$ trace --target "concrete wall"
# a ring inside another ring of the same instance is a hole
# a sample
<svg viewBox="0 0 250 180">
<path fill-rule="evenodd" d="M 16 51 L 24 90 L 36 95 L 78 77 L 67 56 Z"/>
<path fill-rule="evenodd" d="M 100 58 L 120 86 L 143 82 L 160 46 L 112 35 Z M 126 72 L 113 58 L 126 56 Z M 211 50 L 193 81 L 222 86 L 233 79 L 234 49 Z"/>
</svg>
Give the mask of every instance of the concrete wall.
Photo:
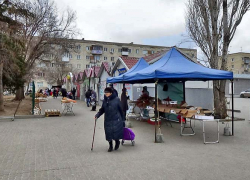
<svg viewBox="0 0 250 180">
<path fill-rule="evenodd" d="M 213 91 L 212 89 L 208 89 L 192 88 L 186 88 L 186 102 L 190 105 L 192 105 L 198 107 L 202 107 L 208 109 L 213 110 Z"/>
<path fill-rule="evenodd" d="M 234 95 L 236 95 L 236 96 L 240 94 L 240 92 L 244 91 L 248 89 L 250 89 L 250 79 L 235 79 L 234 82 Z M 231 83 L 232 82 L 228 81 L 227 80 L 226 87 L 225 91 L 226 95 L 230 95 L 231 93 Z"/>
</svg>

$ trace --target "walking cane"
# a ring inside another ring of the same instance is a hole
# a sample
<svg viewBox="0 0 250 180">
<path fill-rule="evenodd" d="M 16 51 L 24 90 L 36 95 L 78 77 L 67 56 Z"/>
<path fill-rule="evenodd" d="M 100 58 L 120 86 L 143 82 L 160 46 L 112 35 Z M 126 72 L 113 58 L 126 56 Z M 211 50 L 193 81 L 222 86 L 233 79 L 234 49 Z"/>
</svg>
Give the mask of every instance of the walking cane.
<svg viewBox="0 0 250 180">
<path fill-rule="evenodd" d="M 93 151 L 94 139 L 95 134 L 96 124 L 97 119 L 95 119 L 94 131 L 93 135 L 92 146 L 91 151 Z"/>
</svg>

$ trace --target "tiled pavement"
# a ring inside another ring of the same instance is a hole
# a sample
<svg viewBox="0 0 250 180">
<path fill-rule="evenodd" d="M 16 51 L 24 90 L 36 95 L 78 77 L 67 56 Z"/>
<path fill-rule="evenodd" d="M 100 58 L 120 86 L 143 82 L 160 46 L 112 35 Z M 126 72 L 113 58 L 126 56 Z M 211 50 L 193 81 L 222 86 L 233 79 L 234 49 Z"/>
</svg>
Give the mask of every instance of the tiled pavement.
<svg viewBox="0 0 250 180">
<path fill-rule="evenodd" d="M 250 180 L 250 124 L 248 121 L 235 123 L 235 137 L 227 137 L 222 135 L 224 125 L 220 126 L 220 144 L 204 145 L 203 142 L 201 129 L 201 125 L 198 121 L 195 124 L 196 135 L 191 137 L 181 137 L 179 134 L 179 124 L 174 124 L 173 129 L 169 126 L 163 125 L 162 132 L 164 136 L 165 143 L 157 144 L 153 143 L 154 137 L 154 126 L 150 125 L 145 122 L 133 121 L 133 130 L 136 135 L 136 143 L 134 147 L 128 142 L 117 151 L 107 153 L 108 144 L 105 140 L 103 125 L 103 117 L 98 120 L 97 124 L 94 151 L 90 152 L 92 139 L 94 122 L 93 118 L 95 114 L 82 102 L 78 101 L 78 104 L 74 108 L 75 116 L 52 117 L 40 119 L 30 119 L 10 121 L 0 121 L 0 179 L 19 180 L 48 180 L 52 179 L 57 180 L 72 179 L 77 180 L 98 179 L 134 179 L 138 180 L 157 179 L 169 179 L 173 180 L 194 179 L 200 180 L 201 179 L 229 179 Z M 43 109 L 52 108 L 61 108 L 59 99 L 51 99 L 47 102 L 42 104 Z M 209 123 L 205 125 L 208 133 L 207 136 L 211 140 L 215 138 L 216 123 Z"/>
</svg>

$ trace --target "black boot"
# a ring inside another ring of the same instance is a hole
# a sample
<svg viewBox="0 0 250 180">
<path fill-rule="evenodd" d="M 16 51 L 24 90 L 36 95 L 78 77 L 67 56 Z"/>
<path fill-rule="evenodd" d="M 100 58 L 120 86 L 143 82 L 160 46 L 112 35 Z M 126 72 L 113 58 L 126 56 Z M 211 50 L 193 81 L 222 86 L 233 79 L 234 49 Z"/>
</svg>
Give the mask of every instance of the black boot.
<svg viewBox="0 0 250 180">
<path fill-rule="evenodd" d="M 113 145 L 112 141 L 113 140 L 109 141 L 109 147 L 108 152 L 114 151 L 113 150 Z"/>
<path fill-rule="evenodd" d="M 116 144 L 115 145 L 115 150 L 118 150 L 119 149 L 120 141 L 119 140 L 115 140 Z"/>
</svg>

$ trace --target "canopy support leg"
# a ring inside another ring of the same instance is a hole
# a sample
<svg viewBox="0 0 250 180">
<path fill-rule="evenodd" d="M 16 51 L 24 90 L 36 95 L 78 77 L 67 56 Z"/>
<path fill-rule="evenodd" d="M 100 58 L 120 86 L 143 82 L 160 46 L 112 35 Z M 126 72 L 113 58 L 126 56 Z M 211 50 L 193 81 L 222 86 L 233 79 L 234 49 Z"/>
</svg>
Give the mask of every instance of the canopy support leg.
<svg viewBox="0 0 250 180">
<path fill-rule="evenodd" d="M 234 83 L 232 78 L 231 82 L 231 86 L 232 100 L 232 136 L 234 136 L 234 92 L 233 89 L 234 91 L 233 86 L 234 86 L 233 82 Z"/>
<path fill-rule="evenodd" d="M 156 124 L 157 120 L 157 116 L 158 112 L 157 114 L 158 109 L 157 98 L 158 94 L 157 96 L 157 88 L 158 80 L 156 80 L 155 83 L 155 144 L 157 141 L 157 122 Z"/>
<path fill-rule="evenodd" d="M 183 82 L 183 101 L 187 102 L 186 101 L 185 90 L 185 81 L 181 81 Z"/>
</svg>

